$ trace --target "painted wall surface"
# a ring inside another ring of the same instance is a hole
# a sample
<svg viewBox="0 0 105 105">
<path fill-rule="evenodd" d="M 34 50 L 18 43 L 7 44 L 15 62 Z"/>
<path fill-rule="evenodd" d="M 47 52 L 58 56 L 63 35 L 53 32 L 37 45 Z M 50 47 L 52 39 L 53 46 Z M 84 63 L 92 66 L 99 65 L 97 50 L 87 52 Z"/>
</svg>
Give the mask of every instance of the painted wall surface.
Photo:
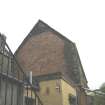
<svg viewBox="0 0 105 105">
<path fill-rule="evenodd" d="M 62 92 L 62 97 L 63 105 L 70 105 L 69 100 L 69 96 L 70 94 L 74 96 L 76 96 L 76 92 L 75 88 L 74 88 L 66 82 L 63 80 L 61 80 Z"/>
<path fill-rule="evenodd" d="M 64 80 L 60 79 L 56 80 L 58 79 L 54 80 L 52 80 L 44 81 L 40 82 L 40 89 L 39 93 L 38 93 L 41 99 L 44 104 L 45 105 L 70 105 L 69 100 L 69 94 L 72 94 L 70 95 L 76 96 L 76 90 L 66 82 Z"/>
<path fill-rule="evenodd" d="M 44 81 L 40 82 L 40 90 L 38 94 L 39 94 L 40 98 L 42 101 L 44 105 L 62 105 L 62 94 L 60 88 L 61 84 L 61 80 L 60 79 L 58 80 L 52 80 Z"/>
</svg>

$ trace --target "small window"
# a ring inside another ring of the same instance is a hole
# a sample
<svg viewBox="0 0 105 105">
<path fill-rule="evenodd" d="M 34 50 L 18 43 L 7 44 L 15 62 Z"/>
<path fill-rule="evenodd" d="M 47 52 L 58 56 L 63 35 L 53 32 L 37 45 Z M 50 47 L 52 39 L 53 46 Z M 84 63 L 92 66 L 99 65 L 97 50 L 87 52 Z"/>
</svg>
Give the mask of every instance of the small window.
<svg viewBox="0 0 105 105">
<path fill-rule="evenodd" d="M 46 94 L 49 95 L 50 94 L 50 90 L 48 86 L 46 89 Z"/>
<path fill-rule="evenodd" d="M 60 81 L 58 79 L 56 82 L 56 88 L 57 92 L 60 92 Z"/>
<path fill-rule="evenodd" d="M 70 94 L 69 95 L 69 101 L 70 105 L 76 105 L 77 104 L 76 100 L 76 96 L 74 96 Z"/>
</svg>

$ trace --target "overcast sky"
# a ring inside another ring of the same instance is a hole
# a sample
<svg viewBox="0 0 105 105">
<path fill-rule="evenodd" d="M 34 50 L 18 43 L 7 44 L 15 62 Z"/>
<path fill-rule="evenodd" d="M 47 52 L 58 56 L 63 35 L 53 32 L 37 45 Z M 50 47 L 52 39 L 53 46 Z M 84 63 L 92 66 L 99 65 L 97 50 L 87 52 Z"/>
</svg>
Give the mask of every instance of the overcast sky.
<svg viewBox="0 0 105 105">
<path fill-rule="evenodd" d="M 45 22 L 58 31 L 71 40 L 76 43 L 79 53 L 88 82 L 89 86 L 91 89 L 95 89 L 99 87 L 103 82 L 105 82 L 105 35 L 105 0 L 0 0 L 0 32 L 5 34 L 7 37 L 7 41 L 9 45 L 13 52 L 15 51 L 22 41 L 27 35 L 38 20 L 39 19 L 43 20 Z"/>
</svg>

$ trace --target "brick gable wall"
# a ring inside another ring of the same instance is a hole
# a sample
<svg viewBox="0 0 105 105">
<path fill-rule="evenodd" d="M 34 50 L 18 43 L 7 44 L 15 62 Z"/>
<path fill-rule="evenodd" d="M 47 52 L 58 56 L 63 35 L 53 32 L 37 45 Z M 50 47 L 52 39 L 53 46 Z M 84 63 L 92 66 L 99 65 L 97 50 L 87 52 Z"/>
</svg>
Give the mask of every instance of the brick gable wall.
<svg viewBox="0 0 105 105">
<path fill-rule="evenodd" d="M 62 40 L 57 36 L 53 34 L 55 33 L 49 32 L 44 32 L 39 35 L 35 36 L 34 35 L 30 37 L 26 43 L 21 47 L 16 56 L 23 69 L 23 70 L 28 71 L 32 71 L 33 73 L 33 75 L 41 75 L 45 74 L 52 73 L 60 71 L 65 70 L 64 53 L 64 44 L 63 40 Z"/>
</svg>

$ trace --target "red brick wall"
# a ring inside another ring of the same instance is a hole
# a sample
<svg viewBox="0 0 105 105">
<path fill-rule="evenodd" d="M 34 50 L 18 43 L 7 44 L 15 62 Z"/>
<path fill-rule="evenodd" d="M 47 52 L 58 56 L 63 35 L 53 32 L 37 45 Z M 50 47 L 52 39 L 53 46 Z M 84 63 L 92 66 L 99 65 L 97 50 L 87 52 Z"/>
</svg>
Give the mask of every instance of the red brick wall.
<svg viewBox="0 0 105 105">
<path fill-rule="evenodd" d="M 63 70 L 65 69 L 64 56 L 64 44 L 63 40 L 58 37 L 59 36 L 54 35 L 54 33 L 50 32 L 44 32 L 39 35 L 35 35 L 34 37 L 34 35 L 28 39 L 28 40 L 18 51 L 16 55 L 17 59 L 21 65 L 24 71 L 28 71 L 28 70 L 32 71 L 34 75 L 41 75 L 49 73 L 53 73 L 59 71 L 59 70 Z"/>
</svg>

